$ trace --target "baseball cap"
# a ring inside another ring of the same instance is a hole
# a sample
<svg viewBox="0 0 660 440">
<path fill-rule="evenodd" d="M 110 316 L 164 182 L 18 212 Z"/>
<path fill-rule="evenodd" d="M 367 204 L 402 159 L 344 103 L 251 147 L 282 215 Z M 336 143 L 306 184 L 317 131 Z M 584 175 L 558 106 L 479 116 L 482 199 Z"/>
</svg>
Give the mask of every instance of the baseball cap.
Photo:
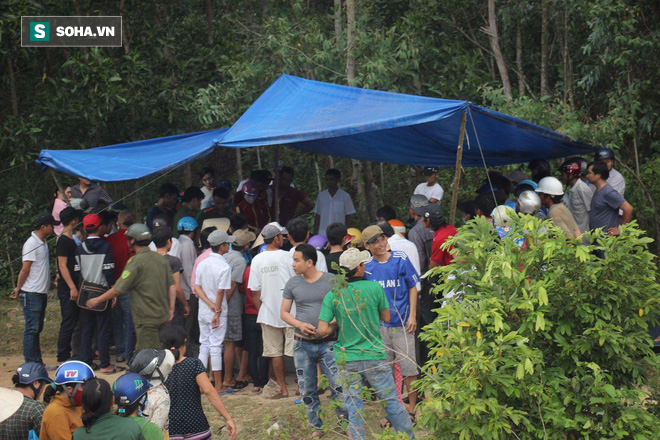
<svg viewBox="0 0 660 440">
<path fill-rule="evenodd" d="M 51 225 L 56 226 L 61 224 L 62 223 L 58 221 L 54 219 L 54 218 L 51 214 L 47 213 L 38 213 L 35 219 L 35 228 L 39 228 L 44 225 Z"/>
<path fill-rule="evenodd" d="M 429 204 L 428 199 L 425 195 L 419 194 L 414 194 L 409 201 L 409 206 L 413 211 L 416 215 L 423 215 L 424 211 L 423 208 Z"/>
<path fill-rule="evenodd" d="M 375 225 L 371 225 L 366 228 L 362 231 L 362 236 L 364 244 L 371 244 L 377 240 L 380 236 L 385 235 L 383 231 L 379 226 Z"/>
<path fill-rule="evenodd" d="M 77 210 L 72 207 L 69 206 L 60 211 L 60 220 L 62 224 L 67 225 L 75 218 L 81 218 L 83 214 L 81 211 Z"/>
<path fill-rule="evenodd" d="M 349 248 L 340 255 L 339 261 L 339 265 L 345 269 L 352 270 L 358 267 L 362 263 L 367 261 L 371 258 L 371 254 L 367 251 L 361 251 L 356 248 Z"/>
<path fill-rule="evenodd" d="M 425 207 L 424 206 L 424 211 L 422 215 L 425 218 L 432 218 L 439 219 L 443 214 L 442 208 L 439 206 L 435 204 L 430 204 Z"/>
<path fill-rule="evenodd" d="M 235 242 L 235 237 L 232 236 L 221 230 L 214 230 L 208 237 L 208 241 L 211 246 L 217 246 L 226 243 L 231 243 Z"/>
<path fill-rule="evenodd" d="M 125 234 L 127 237 L 135 239 L 141 242 L 141 241 L 152 240 L 152 235 L 150 229 L 145 225 L 141 223 L 135 223 L 129 227 Z"/>
<path fill-rule="evenodd" d="M 430 175 L 436 173 L 438 173 L 438 167 L 432 166 L 425 166 L 423 170 L 424 174 L 426 175 Z"/>
<path fill-rule="evenodd" d="M 232 232 L 235 239 L 235 244 L 239 247 L 245 246 L 256 239 L 256 234 L 248 230 L 243 229 Z"/>
<path fill-rule="evenodd" d="M 101 219 L 99 215 L 97 214 L 88 214 L 84 217 L 83 221 L 83 225 L 86 230 L 89 229 L 94 229 L 98 228 L 101 224 Z"/>
<path fill-rule="evenodd" d="M 288 231 L 277 222 L 271 222 L 262 229 L 261 234 L 263 236 L 264 240 L 273 238 L 281 234 L 288 234 Z"/>
</svg>

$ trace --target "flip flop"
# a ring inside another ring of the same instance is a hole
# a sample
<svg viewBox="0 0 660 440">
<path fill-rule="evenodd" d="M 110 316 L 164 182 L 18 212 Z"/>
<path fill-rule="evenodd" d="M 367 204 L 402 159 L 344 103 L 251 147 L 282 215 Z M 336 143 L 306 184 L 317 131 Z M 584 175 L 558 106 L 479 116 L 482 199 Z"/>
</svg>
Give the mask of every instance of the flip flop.
<svg viewBox="0 0 660 440">
<path fill-rule="evenodd" d="M 296 398 L 293 403 L 295 404 L 293 405 L 298 405 L 303 403 L 303 400 L 300 398 Z"/>
<path fill-rule="evenodd" d="M 239 381 L 237 380 L 235 384 L 231 387 L 235 390 L 239 390 L 244 388 L 248 386 L 248 382 L 246 381 Z"/>
<path fill-rule="evenodd" d="M 231 387 L 227 387 L 226 386 L 227 390 L 223 392 L 219 392 L 218 395 L 221 395 L 234 394 L 234 389 Z"/>
<path fill-rule="evenodd" d="M 102 372 L 103 374 L 108 375 L 116 374 L 116 373 L 125 371 L 126 369 L 125 367 L 117 366 L 118 365 L 113 365 L 113 370 L 109 372 Z"/>
</svg>

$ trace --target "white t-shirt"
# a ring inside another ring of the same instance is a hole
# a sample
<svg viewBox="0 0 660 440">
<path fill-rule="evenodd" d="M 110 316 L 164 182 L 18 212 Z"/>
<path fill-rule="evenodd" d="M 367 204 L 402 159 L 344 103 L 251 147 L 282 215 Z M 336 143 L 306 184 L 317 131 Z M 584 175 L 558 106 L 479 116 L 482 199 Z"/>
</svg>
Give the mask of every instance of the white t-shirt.
<svg viewBox="0 0 660 440">
<path fill-rule="evenodd" d="M 22 249 L 22 261 L 32 261 L 29 274 L 21 289 L 22 291 L 36 293 L 48 293 L 50 285 L 50 277 L 49 254 L 48 245 L 46 241 L 41 241 L 34 231 L 31 235 L 25 242 Z"/>
<path fill-rule="evenodd" d="M 210 190 L 204 186 L 203 187 L 202 185 L 201 190 L 204 195 L 204 197 L 202 200 L 200 205 L 201 209 L 204 209 L 209 207 L 213 205 L 212 190 Z"/>
<path fill-rule="evenodd" d="M 260 295 L 262 303 L 258 313 L 257 322 L 280 328 L 284 328 L 288 326 L 280 317 L 280 312 L 282 300 L 282 293 L 284 284 L 279 273 L 279 264 L 283 257 L 288 252 L 281 250 L 265 251 L 255 256 L 252 261 L 248 284 L 248 288 L 253 291 L 260 291 Z"/>
<path fill-rule="evenodd" d="M 200 262 L 196 270 L 196 279 L 195 284 L 200 286 L 210 301 L 215 303 L 218 289 L 224 289 L 229 290 L 231 287 L 231 268 L 225 259 L 220 255 L 216 253 L 211 253 L 209 257 Z M 200 322 L 209 323 L 213 317 L 214 313 L 204 301 L 199 301 L 199 307 L 198 318 Z M 226 295 L 224 295 L 222 303 L 221 317 L 227 317 L 227 306 Z"/>
<path fill-rule="evenodd" d="M 282 258 L 280 262 L 279 272 L 283 282 L 283 287 L 288 280 L 296 275 L 294 270 L 292 266 L 293 260 L 293 256 L 295 252 L 295 247 L 292 247 Z M 318 272 L 327 272 L 327 265 L 326 260 L 324 254 L 317 250 L 317 262 L 315 266 Z"/>
<path fill-rule="evenodd" d="M 433 199 L 437 199 L 437 203 L 441 202 L 444 193 L 443 189 L 437 182 L 432 186 L 428 186 L 426 182 L 423 182 L 416 187 L 413 194 L 420 194 L 426 196 L 429 200 L 433 198 Z"/>
<path fill-rule="evenodd" d="M 320 221 L 318 234 L 326 236 L 326 228 L 331 224 L 337 222 L 345 224 L 347 215 L 351 215 L 356 212 L 349 194 L 339 188 L 334 196 L 330 195 L 329 190 L 325 190 L 318 194 L 313 212 L 320 216 Z"/>
<path fill-rule="evenodd" d="M 388 242 L 392 251 L 400 251 L 406 254 L 409 259 L 419 275 L 423 275 L 421 268 L 420 262 L 419 255 L 416 245 L 411 241 L 400 236 L 395 233 L 392 237 L 388 238 Z M 418 282 L 416 286 L 419 292 L 421 288 L 421 283 Z"/>
<path fill-rule="evenodd" d="M 168 255 L 180 258 L 180 254 L 179 250 L 180 246 L 179 239 L 173 236 L 172 240 L 172 244 L 171 248 L 167 253 Z M 155 253 L 157 250 L 156 245 L 152 241 L 149 245 L 150 250 L 154 251 Z"/>
</svg>

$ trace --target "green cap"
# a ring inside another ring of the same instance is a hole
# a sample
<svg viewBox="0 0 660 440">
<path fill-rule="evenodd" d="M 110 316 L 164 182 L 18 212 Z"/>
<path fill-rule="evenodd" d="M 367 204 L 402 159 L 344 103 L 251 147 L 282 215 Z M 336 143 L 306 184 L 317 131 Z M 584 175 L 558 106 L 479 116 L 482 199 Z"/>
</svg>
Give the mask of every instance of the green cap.
<svg viewBox="0 0 660 440">
<path fill-rule="evenodd" d="M 144 241 L 152 239 L 152 235 L 150 230 L 145 224 L 137 223 L 130 226 L 127 231 L 126 236 L 137 240 L 138 241 Z"/>
</svg>

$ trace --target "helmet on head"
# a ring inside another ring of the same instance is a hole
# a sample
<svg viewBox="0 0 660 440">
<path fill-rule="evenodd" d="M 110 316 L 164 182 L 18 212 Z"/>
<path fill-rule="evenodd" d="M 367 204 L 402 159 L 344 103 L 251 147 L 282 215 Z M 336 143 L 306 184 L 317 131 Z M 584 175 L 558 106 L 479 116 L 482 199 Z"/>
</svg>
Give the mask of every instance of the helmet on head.
<svg viewBox="0 0 660 440">
<path fill-rule="evenodd" d="M 27 362 L 18 367 L 12 378 L 12 382 L 16 385 L 20 384 L 27 385 L 39 380 L 43 380 L 49 383 L 52 382 L 44 365 L 34 362 Z"/>
<path fill-rule="evenodd" d="M 613 151 L 608 148 L 604 147 L 602 148 L 601 148 L 596 152 L 594 157 L 594 161 L 605 160 L 610 159 L 614 160 L 615 159 Z"/>
<path fill-rule="evenodd" d="M 312 245 L 314 248 L 320 251 L 324 249 L 328 242 L 327 238 L 321 235 L 315 235 L 308 239 L 308 244 Z"/>
<path fill-rule="evenodd" d="M 517 200 L 519 205 L 519 209 L 521 213 L 533 215 L 540 209 L 541 203 L 540 197 L 534 191 L 526 190 L 521 193 Z"/>
<path fill-rule="evenodd" d="M 155 229 L 159 227 L 165 226 L 166 227 L 171 227 L 171 221 L 170 217 L 166 214 L 159 214 L 155 216 L 154 217 L 152 221 L 152 228 Z"/>
<path fill-rule="evenodd" d="M 393 227 L 394 231 L 399 233 L 402 235 L 404 235 L 406 231 L 406 228 L 403 222 L 397 219 L 393 219 L 388 221 L 388 223 Z"/>
<path fill-rule="evenodd" d="M 579 178 L 579 177 L 581 173 L 581 165 L 578 161 L 572 160 L 567 160 L 560 166 L 560 170 L 567 173 L 568 174 L 577 178 Z"/>
<path fill-rule="evenodd" d="M 513 223 L 513 219 L 510 217 L 509 213 L 514 211 L 510 207 L 503 205 L 499 205 L 492 211 L 490 216 L 492 217 L 497 227 L 502 227 L 509 226 Z"/>
<path fill-rule="evenodd" d="M 258 254 L 263 252 L 267 250 L 267 245 L 266 243 L 262 243 L 258 248 Z"/>
<path fill-rule="evenodd" d="M 361 231 L 356 228 L 348 228 L 347 231 L 348 234 L 354 237 L 350 244 L 351 247 L 356 247 L 354 248 L 360 247 L 364 244 L 363 243 Z"/>
<path fill-rule="evenodd" d="M 196 220 L 192 217 L 186 216 L 188 217 L 183 217 L 178 221 L 177 226 L 177 230 L 180 232 L 188 232 L 193 231 L 198 228 L 198 224 Z"/>
<path fill-rule="evenodd" d="M 561 183 L 558 179 L 554 177 L 548 176 L 540 180 L 536 189 L 536 193 L 543 193 L 554 196 L 559 196 L 564 194 L 563 187 Z"/>
<path fill-rule="evenodd" d="M 256 182 L 249 180 L 251 181 L 246 181 L 243 185 L 241 189 L 246 195 L 253 195 L 255 196 L 259 194 L 259 186 Z"/>
<path fill-rule="evenodd" d="M 130 360 L 129 371 L 133 373 L 137 373 L 143 376 L 148 380 L 156 379 L 164 382 L 166 378 L 160 368 L 164 361 L 167 354 L 166 350 L 146 349 L 142 349 Z"/>
<path fill-rule="evenodd" d="M 112 387 L 112 391 L 115 397 L 115 401 L 118 405 L 129 406 L 139 401 L 146 395 L 151 385 L 148 380 L 139 374 L 130 372 L 122 375 L 115 381 Z"/>
<path fill-rule="evenodd" d="M 91 379 L 95 377 L 94 373 L 91 367 L 85 363 L 80 361 L 67 361 L 59 366 L 56 371 L 54 382 L 56 385 L 60 385 L 72 383 L 83 383 L 87 380 Z"/>
<path fill-rule="evenodd" d="M 135 223 L 128 228 L 125 235 L 130 238 L 132 238 L 138 241 L 146 241 L 152 239 L 152 235 L 150 229 L 145 225 L 141 223 Z"/>
</svg>

